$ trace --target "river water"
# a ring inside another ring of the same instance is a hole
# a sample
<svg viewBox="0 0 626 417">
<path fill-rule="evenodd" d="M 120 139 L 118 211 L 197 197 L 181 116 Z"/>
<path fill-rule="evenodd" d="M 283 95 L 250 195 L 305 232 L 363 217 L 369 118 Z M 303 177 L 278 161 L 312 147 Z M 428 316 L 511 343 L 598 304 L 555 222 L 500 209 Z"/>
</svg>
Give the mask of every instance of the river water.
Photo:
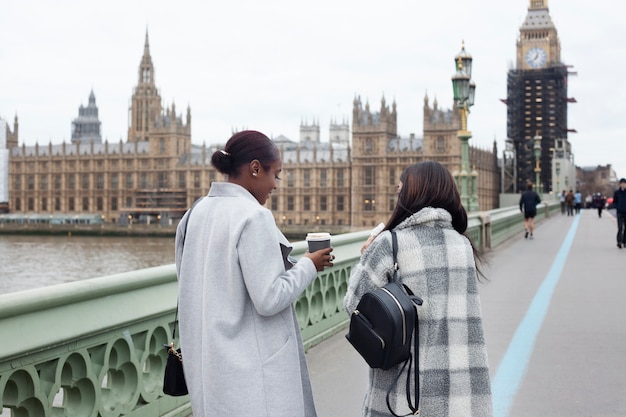
<svg viewBox="0 0 626 417">
<path fill-rule="evenodd" d="M 0 294 L 92 278 L 156 266 L 174 263 L 174 237 L 115 237 L 59 236 L 0 235 Z"/>
</svg>

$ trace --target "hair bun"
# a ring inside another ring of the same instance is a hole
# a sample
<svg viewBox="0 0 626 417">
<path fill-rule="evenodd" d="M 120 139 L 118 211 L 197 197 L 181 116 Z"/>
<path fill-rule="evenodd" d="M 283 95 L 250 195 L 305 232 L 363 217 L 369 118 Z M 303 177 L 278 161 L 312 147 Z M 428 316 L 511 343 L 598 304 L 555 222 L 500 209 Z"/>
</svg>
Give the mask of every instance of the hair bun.
<svg viewBox="0 0 626 417">
<path fill-rule="evenodd" d="M 230 176 L 232 168 L 233 164 L 232 165 L 233 160 L 232 155 L 228 152 L 223 150 L 219 150 L 214 152 L 211 158 L 211 162 L 219 172 L 223 173 Z"/>
</svg>

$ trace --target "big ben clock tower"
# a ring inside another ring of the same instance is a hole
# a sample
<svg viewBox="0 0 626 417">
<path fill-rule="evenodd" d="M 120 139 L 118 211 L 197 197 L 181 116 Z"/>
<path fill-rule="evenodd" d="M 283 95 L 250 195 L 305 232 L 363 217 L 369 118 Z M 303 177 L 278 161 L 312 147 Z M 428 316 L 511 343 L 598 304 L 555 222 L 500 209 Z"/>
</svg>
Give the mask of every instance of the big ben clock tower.
<svg viewBox="0 0 626 417">
<path fill-rule="evenodd" d="M 517 43 L 517 69 L 532 70 L 545 68 L 560 64 L 560 44 L 556 28 L 551 20 L 548 9 L 548 0 L 530 0 L 530 4 L 526 18 L 520 29 L 520 37 Z"/>
<path fill-rule="evenodd" d="M 554 191 L 552 165 L 555 144 L 567 142 L 567 81 L 568 73 L 567 68 L 561 61 L 561 47 L 556 28 L 549 15 L 548 0 L 529 0 L 528 14 L 520 28 L 520 34 L 516 44 L 517 50 L 516 68 L 509 71 L 507 78 L 507 131 L 508 141 L 515 151 L 515 180 L 512 188 L 503 192 L 518 192 L 526 189 L 526 184 L 531 181 L 539 193 L 547 193 Z"/>
</svg>

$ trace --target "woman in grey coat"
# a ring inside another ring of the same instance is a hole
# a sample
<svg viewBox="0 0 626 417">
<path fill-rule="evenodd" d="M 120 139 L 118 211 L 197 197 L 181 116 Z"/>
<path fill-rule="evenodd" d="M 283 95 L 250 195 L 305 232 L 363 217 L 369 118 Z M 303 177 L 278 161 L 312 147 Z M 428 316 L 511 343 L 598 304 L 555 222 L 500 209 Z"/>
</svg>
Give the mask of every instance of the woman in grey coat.
<svg viewBox="0 0 626 417">
<path fill-rule="evenodd" d="M 228 182 L 213 182 L 207 196 L 198 202 L 183 218 L 178 226 L 176 242 L 176 263 L 179 280 L 179 328 L 184 370 L 194 417 L 232 416 L 297 417 L 312 417 L 316 415 L 300 333 L 293 306 L 295 300 L 325 266 L 332 266 L 331 248 L 305 254 L 299 261 L 292 263 L 288 255 L 292 247 L 276 225 L 272 213 L 263 205 L 277 185 L 282 166 L 279 150 L 264 134 L 254 131 L 242 131 L 230 138 L 224 149 L 213 154 L 211 163 L 221 172 L 228 175 Z"/>
<path fill-rule="evenodd" d="M 364 249 L 359 263 L 352 269 L 344 304 L 349 315 L 354 311 L 363 294 L 387 283 L 393 269 L 391 230 L 396 231 L 398 242 L 398 278 L 423 300 L 423 305 L 418 307 L 419 321 L 419 341 L 420 415 L 426 417 L 490 417 L 492 413 L 491 393 L 487 355 L 483 333 L 481 309 L 477 285 L 476 255 L 470 240 L 463 234 L 467 227 L 467 217 L 451 174 L 440 163 L 426 161 L 408 167 L 401 176 L 397 205 L 383 232 Z M 388 370 L 370 369 L 368 390 L 363 405 L 363 415 L 368 417 L 391 416 L 386 400 L 387 393 L 402 365 L 398 365 Z M 410 414 L 404 382 L 406 377 L 402 376 L 390 392 L 390 406 L 397 415 Z M 416 404 L 413 394 L 411 403 Z M 415 380 L 412 372 L 410 380 Z"/>
</svg>

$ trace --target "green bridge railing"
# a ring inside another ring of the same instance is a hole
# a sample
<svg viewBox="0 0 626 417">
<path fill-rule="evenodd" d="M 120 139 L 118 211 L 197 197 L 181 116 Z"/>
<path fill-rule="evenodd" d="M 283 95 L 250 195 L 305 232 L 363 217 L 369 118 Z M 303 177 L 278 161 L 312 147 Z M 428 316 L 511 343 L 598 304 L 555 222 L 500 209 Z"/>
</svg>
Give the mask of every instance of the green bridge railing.
<svg viewBox="0 0 626 417">
<path fill-rule="evenodd" d="M 188 416 L 191 412 L 188 397 L 171 397 L 163 395 L 161 388 L 166 356 L 163 346 L 171 340 L 176 305 L 177 285 L 174 264 L 14 293 L 0 295 L 0 417 L 20 417 L 93 416 L 111 417 L 126 416 Z M 306 349 L 343 330 L 349 321 L 343 307 L 343 300 L 351 268 L 358 260 L 362 243 L 368 238 L 369 230 L 334 236 L 332 242 L 336 259 L 334 267 L 325 269 L 296 301 L 295 306 Z M 468 232 L 478 247 L 488 250 L 523 230 L 523 219 L 516 207 L 472 214 Z M 539 222 L 560 208 L 558 203 L 542 205 L 537 217 Z M 306 242 L 295 242 L 293 255 L 299 257 L 306 251 Z"/>
</svg>

